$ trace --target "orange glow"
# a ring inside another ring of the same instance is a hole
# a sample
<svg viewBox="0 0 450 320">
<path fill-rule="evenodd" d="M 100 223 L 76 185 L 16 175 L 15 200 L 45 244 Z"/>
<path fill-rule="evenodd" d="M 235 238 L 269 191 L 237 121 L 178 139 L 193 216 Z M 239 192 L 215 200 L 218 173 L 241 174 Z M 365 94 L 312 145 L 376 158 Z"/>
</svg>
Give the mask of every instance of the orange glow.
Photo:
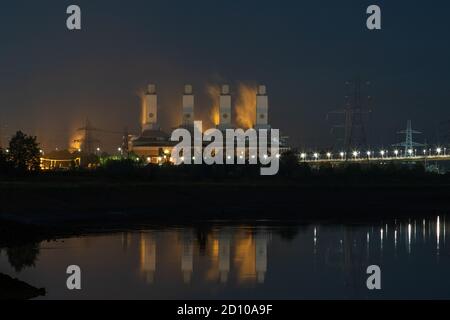
<svg viewBox="0 0 450 320">
<path fill-rule="evenodd" d="M 236 240 L 234 262 L 237 269 L 237 276 L 239 281 L 242 282 L 249 280 L 255 279 L 256 275 L 256 269 L 255 244 L 252 235 L 244 235 Z"/>
<path fill-rule="evenodd" d="M 219 118 L 220 120 L 219 111 L 219 105 L 220 87 L 217 85 L 208 85 L 207 88 L 207 92 L 213 103 L 212 104 L 210 114 L 210 118 L 213 123 L 215 126 L 219 125 Z"/>
<path fill-rule="evenodd" d="M 210 281 L 213 280 L 217 279 L 219 276 L 218 264 L 219 248 L 219 241 L 217 238 L 213 238 L 212 242 L 211 253 L 211 264 L 209 269 L 207 270 L 205 278 Z"/>
<path fill-rule="evenodd" d="M 213 241 L 212 250 L 212 256 L 213 258 L 217 258 L 219 254 L 219 241 L 218 239 L 214 239 Z"/>
<path fill-rule="evenodd" d="M 153 283 L 154 279 L 154 274 L 156 270 L 156 242 L 151 235 L 142 232 L 140 242 L 140 265 L 141 273 L 145 276 L 147 283 Z"/>
<path fill-rule="evenodd" d="M 77 131 L 73 133 L 71 137 L 68 145 L 69 145 L 70 150 L 77 150 L 81 148 L 81 141 L 84 137 L 83 138 L 83 133 Z"/>
<path fill-rule="evenodd" d="M 141 89 L 137 94 L 140 100 L 141 104 L 141 122 L 140 120 L 142 127 L 145 123 L 145 116 L 146 118 L 145 111 L 145 90 Z"/>
<path fill-rule="evenodd" d="M 251 85 L 242 83 L 239 86 L 239 95 L 237 99 L 235 108 L 237 127 L 244 129 L 248 129 L 253 127 L 256 117 L 256 99 L 257 89 L 255 85 Z"/>
</svg>

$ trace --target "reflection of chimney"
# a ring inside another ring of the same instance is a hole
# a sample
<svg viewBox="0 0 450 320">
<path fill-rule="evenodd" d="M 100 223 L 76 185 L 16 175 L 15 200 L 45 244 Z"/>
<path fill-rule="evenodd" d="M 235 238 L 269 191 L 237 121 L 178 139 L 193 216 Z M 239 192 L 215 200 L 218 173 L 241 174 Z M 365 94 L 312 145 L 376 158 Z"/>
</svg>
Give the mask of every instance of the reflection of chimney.
<svg viewBox="0 0 450 320">
<path fill-rule="evenodd" d="M 255 263 L 256 267 L 257 279 L 258 283 L 264 283 L 265 279 L 265 275 L 267 270 L 267 235 L 265 234 L 257 234 L 255 237 Z"/>
<path fill-rule="evenodd" d="M 129 245 L 131 241 L 131 234 L 127 232 L 123 232 L 125 233 L 122 233 L 122 247 L 125 252 L 128 251 Z"/>
<path fill-rule="evenodd" d="M 259 85 L 257 90 L 256 105 L 256 129 L 269 129 L 268 118 L 268 98 L 265 85 Z"/>
<path fill-rule="evenodd" d="M 220 279 L 221 283 L 226 283 L 228 279 L 228 275 L 230 270 L 230 235 L 225 231 L 221 231 L 219 235 L 219 267 Z"/>
<path fill-rule="evenodd" d="M 147 92 L 145 96 L 144 107 L 143 105 L 144 111 L 144 121 L 143 130 L 159 130 L 157 119 L 157 98 L 156 87 L 153 83 L 147 86 Z"/>
<path fill-rule="evenodd" d="M 141 236 L 140 250 L 141 252 L 141 271 L 145 276 L 147 283 L 154 283 L 154 276 L 156 269 L 156 242 L 153 238 L 151 234 L 150 235 L 143 233 Z"/>
<path fill-rule="evenodd" d="M 182 125 L 186 127 L 191 127 L 193 126 L 194 116 L 194 98 L 192 85 L 185 85 L 183 99 L 183 120 Z"/>
<path fill-rule="evenodd" d="M 222 85 L 219 103 L 219 129 L 225 130 L 223 129 L 231 128 L 231 100 L 230 89 L 229 85 Z"/>
<path fill-rule="evenodd" d="M 183 236 L 182 243 L 182 255 L 181 268 L 182 270 L 184 283 L 190 283 L 193 271 L 193 251 L 194 247 L 193 242 L 193 238 L 191 234 L 186 234 Z"/>
</svg>

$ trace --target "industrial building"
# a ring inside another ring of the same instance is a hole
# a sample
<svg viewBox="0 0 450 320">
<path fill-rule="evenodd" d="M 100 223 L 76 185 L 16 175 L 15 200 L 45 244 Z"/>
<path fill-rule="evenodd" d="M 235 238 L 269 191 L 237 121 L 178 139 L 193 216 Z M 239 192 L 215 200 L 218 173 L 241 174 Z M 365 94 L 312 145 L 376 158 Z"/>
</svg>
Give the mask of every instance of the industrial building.
<svg viewBox="0 0 450 320">
<path fill-rule="evenodd" d="M 81 159 L 80 155 L 75 153 L 71 153 L 66 150 L 60 150 L 62 151 L 55 150 L 46 155 L 43 155 L 40 159 L 40 166 L 42 170 L 69 170 L 76 167 L 79 167 L 81 163 Z"/>
<path fill-rule="evenodd" d="M 173 161 L 170 157 L 172 150 L 178 142 L 170 141 L 170 135 L 162 130 L 158 121 L 158 100 L 157 89 L 154 84 L 150 84 L 147 88 L 142 109 L 143 118 L 142 131 L 140 135 L 131 139 L 129 150 L 149 163 L 158 164 Z M 232 97 L 229 84 L 221 85 L 219 100 L 219 122 L 216 127 L 223 131 L 234 128 L 232 113 Z M 265 85 L 259 85 L 257 89 L 256 98 L 256 119 L 254 119 L 254 129 L 270 129 L 268 117 L 269 105 L 267 91 Z M 195 97 L 192 85 L 185 85 L 182 100 L 182 123 L 178 126 L 193 132 L 195 116 Z M 280 142 L 280 152 L 285 152 L 288 148 L 285 142 L 286 137 L 283 137 Z"/>
</svg>

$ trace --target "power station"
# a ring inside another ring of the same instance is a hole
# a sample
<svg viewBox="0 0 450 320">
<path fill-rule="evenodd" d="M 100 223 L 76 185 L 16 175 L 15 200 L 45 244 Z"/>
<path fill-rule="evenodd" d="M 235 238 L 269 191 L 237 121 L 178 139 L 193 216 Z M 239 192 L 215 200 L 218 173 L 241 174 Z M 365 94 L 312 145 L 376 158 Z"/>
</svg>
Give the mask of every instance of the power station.
<svg viewBox="0 0 450 320">
<path fill-rule="evenodd" d="M 170 157 L 172 150 L 177 143 L 170 140 L 170 135 L 162 130 L 158 121 L 158 100 L 157 89 L 154 84 L 150 84 L 147 88 L 142 109 L 143 118 L 142 131 L 140 135 L 131 139 L 129 148 L 131 152 L 144 159 L 149 163 L 159 164 L 160 163 L 171 161 Z M 233 121 L 233 98 L 229 84 L 223 84 L 220 89 L 218 110 L 219 116 L 219 122 L 216 128 L 222 131 L 236 127 Z M 270 128 L 268 116 L 269 108 L 269 103 L 266 86 L 264 85 L 257 86 L 255 111 L 256 117 L 253 122 L 256 130 L 264 129 L 269 130 Z M 194 126 L 195 114 L 195 97 L 192 85 L 188 84 L 184 86 L 184 91 L 182 97 L 182 122 L 178 127 L 193 131 Z M 280 142 L 280 148 L 281 152 L 286 151 L 288 148 L 285 142 L 287 138 L 283 137 Z"/>
</svg>

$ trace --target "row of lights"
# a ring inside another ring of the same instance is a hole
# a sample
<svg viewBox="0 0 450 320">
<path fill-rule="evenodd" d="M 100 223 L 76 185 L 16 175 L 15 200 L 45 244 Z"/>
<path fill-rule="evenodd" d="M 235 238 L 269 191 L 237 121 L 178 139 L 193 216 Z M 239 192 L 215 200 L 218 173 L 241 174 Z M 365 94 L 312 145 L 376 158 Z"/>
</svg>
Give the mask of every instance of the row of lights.
<svg viewBox="0 0 450 320">
<path fill-rule="evenodd" d="M 442 155 L 446 155 L 446 148 L 437 148 L 435 151 L 438 156 Z M 386 150 L 380 150 L 379 154 L 381 158 L 388 157 L 390 151 Z M 406 151 L 408 156 L 417 156 L 417 150 L 410 149 Z M 352 157 L 356 159 L 361 157 L 361 152 L 356 150 L 351 153 Z M 368 158 L 376 156 L 376 153 L 372 151 L 366 151 L 366 155 Z M 320 153 L 316 152 L 312 154 L 312 158 L 316 160 L 320 159 Z M 432 149 L 424 149 L 423 152 L 424 155 L 432 155 Z M 308 153 L 301 153 L 300 158 L 305 161 L 308 157 Z M 339 156 L 342 160 L 346 158 L 347 153 L 343 152 L 339 152 Z M 393 151 L 395 157 L 397 157 L 403 153 L 397 149 Z M 331 160 L 333 158 L 333 154 L 331 152 L 327 152 L 326 155 L 327 159 Z"/>
<path fill-rule="evenodd" d="M 267 159 L 268 157 L 268 156 L 266 153 L 263 157 L 265 158 L 263 159 Z M 279 159 L 281 156 L 282 155 L 278 154 L 275 156 Z M 184 157 L 180 157 L 180 160 L 183 161 L 186 159 Z M 239 156 L 240 159 L 244 159 L 244 156 L 242 155 Z M 252 155 L 251 158 L 254 159 L 257 157 L 254 155 Z M 231 156 L 227 156 L 227 159 L 230 160 L 231 158 Z M 195 160 L 196 159 L 194 155 L 192 158 L 192 160 Z M 206 159 L 210 157 L 206 156 L 204 158 Z"/>
<path fill-rule="evenodd" d="M 123 150 L 121 147 L 118 147 L 117 150 L 120 154 Z M 99 152 L 101 151 L 100 147 L 98 147 L 97 146 L 96 151 Z M 82 152 L 82 150 L 80 147 L 77 151 L 80 153 Z"/>
</svg>

